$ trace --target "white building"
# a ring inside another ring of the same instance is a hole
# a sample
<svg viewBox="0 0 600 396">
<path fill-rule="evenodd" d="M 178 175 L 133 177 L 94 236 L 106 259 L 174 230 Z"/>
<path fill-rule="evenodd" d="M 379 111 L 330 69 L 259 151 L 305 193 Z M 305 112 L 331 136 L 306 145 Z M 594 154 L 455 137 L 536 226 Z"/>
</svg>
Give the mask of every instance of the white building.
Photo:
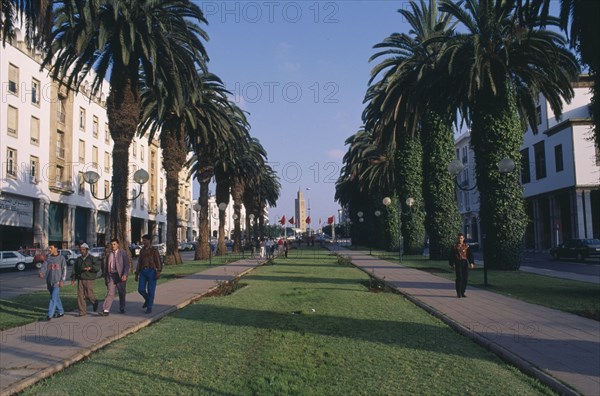
<svg viewBox="0 0 600 396">
<path fill-rule="evenodd" d="M 17 248 L 24 245 L 46 247 L 49 241 L 59 242 L 65 247 L 72 247 L 83 240 L 91 245 L 103 245 L 108 241 L 110 199 L 103 199 L 111 194 L 111 160 L 113 143 L 110 137 L 105 105 L 108 85 L 99 96 L 90 97 L 89 83 L 83 84 L 79 92 L 68 91 L 49 78 L 47 70 L 40 71 L 40 55 L 29 50 L 23 40 L 22 34 L 17 31 L 17 39 L 12 45 L 0 46 L 0 76 L 2 101 L 0 108 L 0 250 Z M 130 148 L 130 174 L 141 168 L 146 169 L 150 176 L 149 182 L 144 185 L 138 198 L 131 201 L 128 209 L 127 242 L 138 241 L 145 232 L 153 234 L 157 242 L 165 242 L 166 220 L 165 179 L 161 161 L 162 155 L 157 142 L 136 138 Z M 179 191 L 187 205 L 181 203 L 181 224 L 185 234 L 192 223 L 190 208 L 192 190 L 188 183 Z M 93 191 L 83 180 L 83 174 L 90 170 L 97 172 L 101 176 Z M 130 179 L 130 197 L 138 196 L 139 187 Z"/>
<path fill-rule="evenodd" d="M 575 96 L 571 103 L 563 105 L 563 114 L 560 120 L 555 119 L 547 100 L 541 94 L 538 104 L 538 133 L 534 135 L 530 128 L 524 133 L 524 142 L 521 149 L 522 161 L 520 171 L 529 222 L 525 242 L 528 249 L 545 250 L 569 238 L 591 238 L 600 236 L 600 156 L 591 139 L 591 121 L 589 111 L 591 79 L 587 76 L 581 76 L 579 81 L 573 84 Z M 476 189 L 469 191 L 458 191 L 458 202 L 463 224 L 463 229 L 468 238 L 478 240 L 481 244 L 481 234 L 479 226 L 479 195 Z M 467 166 L 457 181 L 465 188 L 476 185 L 475 176 L 475 158 L 469 146 L 469 133 L 464 133 L 455 140 L 457 156 Z"/>
</svg>

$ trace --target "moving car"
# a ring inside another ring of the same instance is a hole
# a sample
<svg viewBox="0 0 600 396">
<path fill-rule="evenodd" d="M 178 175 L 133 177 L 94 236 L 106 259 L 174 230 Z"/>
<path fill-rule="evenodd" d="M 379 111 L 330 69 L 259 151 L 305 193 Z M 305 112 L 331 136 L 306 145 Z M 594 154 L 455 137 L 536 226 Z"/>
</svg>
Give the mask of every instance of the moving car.
<svg viewBox="0 0 600 396">
<path fill-rule="evenodd" d="M 585 259 L 592 258 L 600 262 L 600 239 L 571 239 L 556 247 L 550 249 L 550 254 L 554 260 L 558 260 L 562 258 L 573 258 L 579 261 L 584 261 Z"/>
<path fill-rule="evenodd" d="M 0 268 L 15 268 L 20 271 L 22 271 L 28 266 L 33 265 L 34 260 L 34 256 L 28 256 L 24 255 L 17 251 L 2 251 L 0 254 Z"/>
</svg>

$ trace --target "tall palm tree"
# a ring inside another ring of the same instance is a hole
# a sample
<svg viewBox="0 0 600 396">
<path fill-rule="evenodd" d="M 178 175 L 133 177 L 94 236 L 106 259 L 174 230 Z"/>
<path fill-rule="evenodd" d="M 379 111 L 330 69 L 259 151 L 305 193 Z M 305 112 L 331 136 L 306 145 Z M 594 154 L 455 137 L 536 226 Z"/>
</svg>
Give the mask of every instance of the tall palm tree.
<svg viewBox="0 0 600 396">
<path fill-rule="evenodd" d="M 527 223 L 518 171 L 504 176 L 498 173 L 497 163 L 507 157 L 519 164 L 523 130 L 522 120 L 527 120 L 534 131 L 538 131 L 535 119 L 535 102 L 540 92 L 546 97 L 556 116 L 560 116 L 563 99 L 569 101 L 574 96 L 570 83 L 577 77 L 578 69 L 576 60 L 566 47 L 566 41 L 560 34 L 539 28 L 539 18 L 535 15 L 516 12 L 516 1 L 470 0 L 455 4 L 449 0 L 441 0 L 441 10 L 450 14 L 461 23 L 466 31 L 453 37 L 446 43 L 443 62 L 447 67 L 449 80 L 460 85 L 458 89 L 447 92 L 447 96 L 462 95 L 471 117 L 471 143 L 476 159 L 476 176 L 480 193 L 480 213 L 482 232 L 486 235 L 483 248 L 487 268 L 514 269 L 520 267 L 525 229 Z"/>
<path fill-rule="evenodd" d="M 454 158 L 454 147 L 452 123 L 454 110 L 450 102 L 435 103 L 426 84 L 439 74 L 436 68 L 442 44 L 441 39 L 449 37 L 453 33 L 451 17 L 447 14 L 438 12 L 438 0 L 421 1 L 418 5 L 414 0 L 409 3 L 410 9 L 397 10 L 410 25 L 409 34 L 393 34 L 374 47 L 384 49 L 371 57 L 370 61 L 385 57 L 372 71 L 371 83 L 382 72 L 384 84 L 375 84 L 372 91 L 367 96 L 389 122 L 402 127 L 411 135 L 420 134 L 420 144 L 412 139 L 396 138 L 392 141 L 402 141 L 407 150 L 403 150 L 404 156 L 416 154 L 413 147 L 422 146 L 423 190 L 422 194 L 426 212 L 425 225 L 430 242 L 429 249 L 431 259 L 445 259 L 459 227 L 459 217 L 453 181 L 445 166 Z M 395 128 L 377 128 L 382 134 L 399 133 Z M 420 190 L 399 195 L 421 196 Z M 415 240 L 409 250 L 419 249 L 419 241 Z M 372 112 L 366 112 L 366 124 L 373 123 L 369 116 Z M 413 215 L 418 217 L 423 215 L 422 211 L 416 210 Z M 414 237 L 416 233 L 405 230 L 404 234 Z M 413 228 L 420 222 L 413 222 Z M 404 159 L 403 164 L 411 164 Z"/>
<path fill-rule="evenodd" d="M 158 81 L 168 86 L 176 107 L 180 109 L 187 99 L 188 81 L 192 81 L 197 75 L 197 68 L 205 69 L 207 57 L 202 40 L 209 39 L 199 25 L 206 22 L 201 9 L 189 0 L 150 0 L 146 1 L 126 0 L 106 0 L 100 1 L 64 0 L 57 3 L 55 24 L 51 36 L 51 44 L 41 67 L 50 65 L 52 77 L 64 82 L 68 88 L 77 89 L 93 68 L 94 72 L 91 90 L 94 95 L 101 91 L 104 80 L 108 79 L 110 86 L 107 102 L 107 111 L 110 133 L 114 143 L 113 150 L 112 201 L 110 223 L 110 236 L 126 242 L 126 208 L 127 204 L 129 147 L 135 135 L 141 114 L 140 77 L 144 77 L 146 86 L 154 86 Z"/>
</svg>

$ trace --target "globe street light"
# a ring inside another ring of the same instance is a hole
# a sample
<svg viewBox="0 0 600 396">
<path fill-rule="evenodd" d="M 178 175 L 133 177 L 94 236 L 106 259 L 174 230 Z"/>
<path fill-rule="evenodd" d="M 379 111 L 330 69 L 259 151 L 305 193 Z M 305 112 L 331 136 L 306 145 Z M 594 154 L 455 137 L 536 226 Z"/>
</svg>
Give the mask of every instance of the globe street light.
<svg viewBox="0 0 600 396">
<path fill-rule="evenodd" d="M 401 226 L 401 215 L 410 216 L 412 213 L 412 209 L 416 202 L 415 198 L 410 197 L 405 200 L 405 204 L 409 207 L 409 211 L 405 213 L 402 212 L 401 204 L 398 205 L 398 220 L 399 242 L 399 259 L 402 263 L 403 241 Z M 392 199 L 389 197 L 385 197 L 382 202 L 387 208 L 392 203 Z"/>
<path fill-rule="evenodd" d="M 135 197 L 127 199 L 129 201 L 133 201 L 137 199 L 142 193 L 142 185 L 148 182 L 149 178 L 149 175 L 147 171 L 143 169 L 139 169 L 133 174 L 133 179 L 139 186 L 137 195 Z M 83 176 L 84 182 L 90 184 L 90 187 L 96 184 L 100 178 L 100 176 L 96 171 L 91 170 L 84 173 Z M 113 188 L 103 199 L 99 197 L 95 194 L 94 189 L 90 188 L 91 193 L 94 198 L 101 200 L 107 200 L 112 194 L 114 190 Z"/>
</svg>

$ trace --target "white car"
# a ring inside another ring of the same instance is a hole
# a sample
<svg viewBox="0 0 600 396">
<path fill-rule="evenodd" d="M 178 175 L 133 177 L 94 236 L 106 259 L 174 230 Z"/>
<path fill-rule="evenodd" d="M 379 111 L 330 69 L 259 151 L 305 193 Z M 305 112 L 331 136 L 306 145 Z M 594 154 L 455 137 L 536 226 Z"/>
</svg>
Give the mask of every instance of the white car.
<svg viewBox="0 0 600 396">
<path fill-rule="evenodd" d="M 67 265 L 72 266 L 74 265 L 77 259 L 81 255 L 78 251 L 70 249 L 61 249 L 58 253 L 64 256 L 67 263 Z"/>
<path fill-rule="evenodd" d="M 28 266 L 33 265 L 34 257 L 30 256 L 26 256 L 22 254 L 17 251 L 2 251 L 0 254 L 0 268 L 15 268 L 20 271 L 22 271 Z"/>
<path fill-rule="evenodd" d="M 166 244 L 162 243 L 158 244 L 154 244 L 153 246 L 158 249 L 160 256 L 166 256 Z"/>
</svg>

